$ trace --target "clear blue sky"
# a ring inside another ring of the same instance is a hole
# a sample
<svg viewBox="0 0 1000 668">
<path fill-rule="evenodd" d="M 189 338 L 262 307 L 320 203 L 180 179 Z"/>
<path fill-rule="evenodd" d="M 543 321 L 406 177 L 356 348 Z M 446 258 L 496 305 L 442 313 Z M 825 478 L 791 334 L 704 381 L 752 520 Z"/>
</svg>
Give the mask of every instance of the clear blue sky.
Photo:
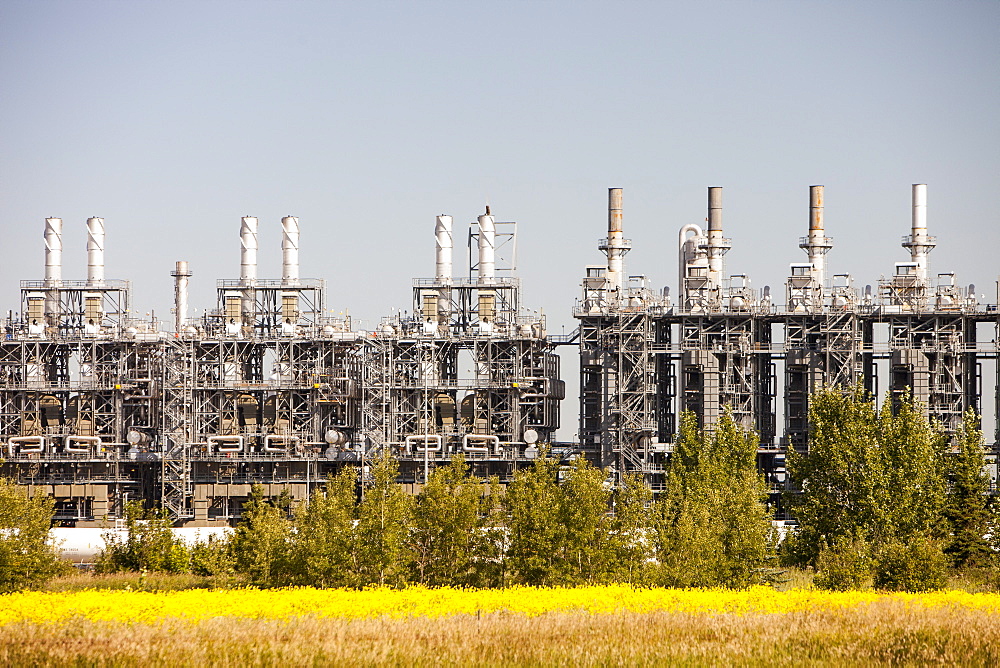
<svg viewBox="0 0 1000 668">
<path fill-rule="evenodd" d="M 806 260 L 796 243 L 807 227 L 808 185 L 825 183 L 830 272 L 851 272 L 862 287 L 908 258 L 898 241 L 909 232 L 910 183 L 928 183 L 930 232 L 938 237 L 931 271 L 953 271 L 995 302 L 1000 234 L 1000 2 L 355 2 L 4 2 L 0 10 L 0 309 L 18 308 L 18 280 L 42 278 L 42 220 L 49 215 L 65 219 L 65 278 L 85 278 L 85 219 L 96 214 L 107 221 L 107 277 L 133 280 L 135 306 L 169 321 L 174 260 L 191 261 L 193 308 L 213 307 L 215 279 L 237 277 L 239 216 L 261 218 L 261 277 L 280 275 L 280 216 L 297 215 L 302 227 L 302 275 L 329 280 L 329 304 L 373 325 L 381 315 L 409 306 L 411 277 L 433 275 L 433 221 L 440 212 L 471 222 L 488 200 L 499 219 L 520 221 L 520 269 L 527 305 L 544 308 L 553 331 L 573 327 L 570 312 L 584 266 L 602 261 L 595 243 L 605 230 L 607 186 L 624 187 L 626 235 L 635 242 L 626 270 L 650 276 L 655 286 L 675 283 L 677 229 L 705 218 L 705 187 L 724 185 L 726 235 L 734 239 L 727 270 L 781 290 L 790 263 Z"/>
</svg>

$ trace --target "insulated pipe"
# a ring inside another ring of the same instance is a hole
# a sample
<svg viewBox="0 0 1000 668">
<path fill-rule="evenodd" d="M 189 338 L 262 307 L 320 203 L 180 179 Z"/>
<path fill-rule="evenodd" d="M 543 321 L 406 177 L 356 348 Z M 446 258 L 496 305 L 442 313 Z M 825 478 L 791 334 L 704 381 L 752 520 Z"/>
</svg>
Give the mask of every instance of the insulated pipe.
<svg viewBox="0 0 1000 668">
<path fill-rule="evenodd" d="M 46 218 L 44 235 L 45 245 L 45 282 L 51 286 L 58 286 L 61 282 L 62 228 L 62 218 Z"/>
<path fill-rule="evenodd" d="M 436 247 L 436 269 L 435 278 L 440 285 L 450 284 L 453 270 L 452 266 L 453 244 L 453 217 L 448 215 L 438 215 L 436 219 L 435 231 Z"/>
<path fill-rule="evenodd" d="M 244 284 L 250 284 L 257 279 L 258 223 L 258 218 L 247 216 L 242 218 L 240 235 L 241 243 L 241 279 Z"/>
<path fill-rule="evenodd" d="M 622 188 L 609 188 L 607 257 L 608 259 L 606 277 L 609 286 L 620 291 L 624 288 L 624 263 L 625 245 L 622 227 Z"/>
<path fill-rule="evenodd" d="M 917 265 L 916 274 L 919 279 L 926 279 L 928 267 L 928 252 L 934 248 L 935 244 L 927 234 L 927 184 L 912 184 L 912 214 L 911 237 L 904 245 L 909 247 L 912 261 Z"/>
<path fill-rule="evenodd" d="M 175 333 L 179 334 L 182 333 L 187 321 L 188 301 L 188 289 L 189 279 L 192 275 L 189 270 L 187 261 L 177 261 L 175 264 L 175 271 L 171 274 L 175 279 Z"/>
<path fill-rule="evenodd" d="M 299 275 L 299 229 L 298 218 L 291 216 L 282 217 L 282 284 L 288 286 L 298 285 Z"/>
<path fill-rule="evenodd" d="M 479 260 L 478 267 L 478 277 L 480 282 L 491 281 L 495 275 L 495 219 L 490 213 L 490 209 L 487 205 L 485 214 L 478 217 L 479 234 L 478 239 Z"/>
<path fill-rule="evenodd" d="M 87 220 L 88 236 L 87 246 L 88 258 L 88 287 L 97 287 L 103 283 L 105 274 L 104 259 L 105 235 L 104 218 L 92 217 Z"/>
</svg>

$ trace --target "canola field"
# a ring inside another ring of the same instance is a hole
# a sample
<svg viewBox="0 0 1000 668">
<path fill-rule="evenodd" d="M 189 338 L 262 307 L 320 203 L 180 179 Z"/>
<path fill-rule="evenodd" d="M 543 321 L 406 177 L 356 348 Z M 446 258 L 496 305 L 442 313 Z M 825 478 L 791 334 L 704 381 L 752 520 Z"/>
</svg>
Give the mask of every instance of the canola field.
<svg viewBox="0 0 1000 668">
<path fill-rule="evenodd" d="M 977 594 L 955 591 L 914 594 L 796 590 L 780 592 L 762 586 L 745 591 L 636 589 L 625 585 L 560 589 L 522 588 L 475 590 L 411 588 L 402 590 L 191 590 L 164 592 L 93 590 L 70 592 L 23 592 L 0 596 L 0 665 L 92 665 L 96 666 L 251 665 L 585 665 L 930 665 L 935 664 L 1000 665 L 1000 594 Z"/>
</svg>

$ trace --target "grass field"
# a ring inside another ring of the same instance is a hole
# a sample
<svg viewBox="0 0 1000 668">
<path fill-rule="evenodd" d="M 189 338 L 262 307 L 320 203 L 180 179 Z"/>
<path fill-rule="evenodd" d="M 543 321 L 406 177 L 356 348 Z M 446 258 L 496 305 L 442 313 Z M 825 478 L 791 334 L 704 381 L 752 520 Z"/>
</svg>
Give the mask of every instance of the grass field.
<svg viewBox="0 0 1000 668">
<path fill-rule="evenodd" d="M 634 590 L 624 586 L 548 590 L 527 588 L 478 591 L 410 589 L 400 591 L 238 590 L 191 590 L 157 593 L 129 591 L 29 592 L 0 596 L 0 664 L 7 665 L 440 665 L 702 665 L 831 664 L 929 664 L 1000 665 L 1000 595 L 949 592 L 915 595 L 857 592 L 840 594 L 798 590 L 779 592 L 760 587 L 745 592 L 723 591 Z"/>
</svg>

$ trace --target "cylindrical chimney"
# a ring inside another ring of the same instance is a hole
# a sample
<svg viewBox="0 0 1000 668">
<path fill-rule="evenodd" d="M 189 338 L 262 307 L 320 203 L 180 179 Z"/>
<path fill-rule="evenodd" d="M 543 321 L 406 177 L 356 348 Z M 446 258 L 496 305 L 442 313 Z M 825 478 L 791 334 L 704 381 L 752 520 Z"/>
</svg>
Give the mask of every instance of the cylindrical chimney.
<svg viewBox="0 0 1000 668">
<path fill-rule="evenodd" d="M 282 217 L 282 285 L 293 286 L 298 284 L 299 276 L 299 229 L 298 218 L 291 216 Z"/>
<path fill-rule="evenodd" d="M 175 333 L 182 333 L 187 321 L 188 301 L 188 289 L 189 279 L 192 275 L 189 269 L 187 261 L 177 261 L 175 265 L 175 271 L 171 274 L 175 279 Z"/>
<path fill-rule="evenodd" d="M 479 260 L 478 267 L 478 277 L 481 283 L 491 281 L 495 276 L 495 219 L 491 214 L 487 205 L 485 214 L 478 217 L 479 234 L 478 239 Z"/>
<path fill-rule="evenodd" d="M 708 187 L 708 214 L 707 247 L 709 277 L 712 288 L 721 287 L 723 280 L 724 264 L 723 257 L 729 247 L 723 240 L 722 213 L 722 187 Z"/>
<path fill-rule="evenodd" d="M 926 279 L 928 268 L 928 253 L 936 246 L 927 233 L 927 184 L 912 184 L 912 215 L 911 236 L 908 244 L 911 254 L 911 260 L 917 265 L 916 274 L 919 279 Z"/>
<path fill-rule="evenodd" d="M 824 186 L 820 185 L 810 186 L 810 209 L 808 246 L 807 250 L 810 262 L 813 266 L 813 275 L 822 286 L 825 280 L 825 255 L 829 248 L 825 242 L 824 211 Z"/>
<path fill-rule="evenodd" d="M 87 220 L 88 238 L 87 244 L 88 260 L 88 287 L 98 287 L 103 283 L 105 275 L 104 259 L 105 237 L 104 218 L 92 217 Z"/>
<path fill-rule="evenodd" d="M 608 260 L 606 278 L 610 288 L 620 290 L 624 289 L 624 263 L 625 245 L 622 226 L 623 211 L 622 202 L 622 188 L 609 188 L 607 254 Z"/>
<path fill-rule="evenodd" d="M 241 279 L 244 284 L 250 284 L 256 280 L 257 276 L 258 226 L 258 218 L 247 216 L 242 218 L 240 235 L 241 243 Z"/>
<path fill-rule="evenodd" d="M 709 233 L 714 232 L 722 233 L 722 187 L 708 187 L 708 229 Z"/>
<path fill-rule="evenodd" d="M 435 231 L 436 249 L 436 268 L 435 279 L 440 284 L 450 284 L 453 271 L 452 263 L 453 249 L 453 217 L 448 215 L 438 215 L 436 219 Z"/>
<path fill-rule="evenodd" d="M 45 242 L 45 282 L 51 286 L 57 286 L 61 282 L 62 230 L 62 218 L 47 218 L 45 222 L 44 238 Z"/>
</svg>

